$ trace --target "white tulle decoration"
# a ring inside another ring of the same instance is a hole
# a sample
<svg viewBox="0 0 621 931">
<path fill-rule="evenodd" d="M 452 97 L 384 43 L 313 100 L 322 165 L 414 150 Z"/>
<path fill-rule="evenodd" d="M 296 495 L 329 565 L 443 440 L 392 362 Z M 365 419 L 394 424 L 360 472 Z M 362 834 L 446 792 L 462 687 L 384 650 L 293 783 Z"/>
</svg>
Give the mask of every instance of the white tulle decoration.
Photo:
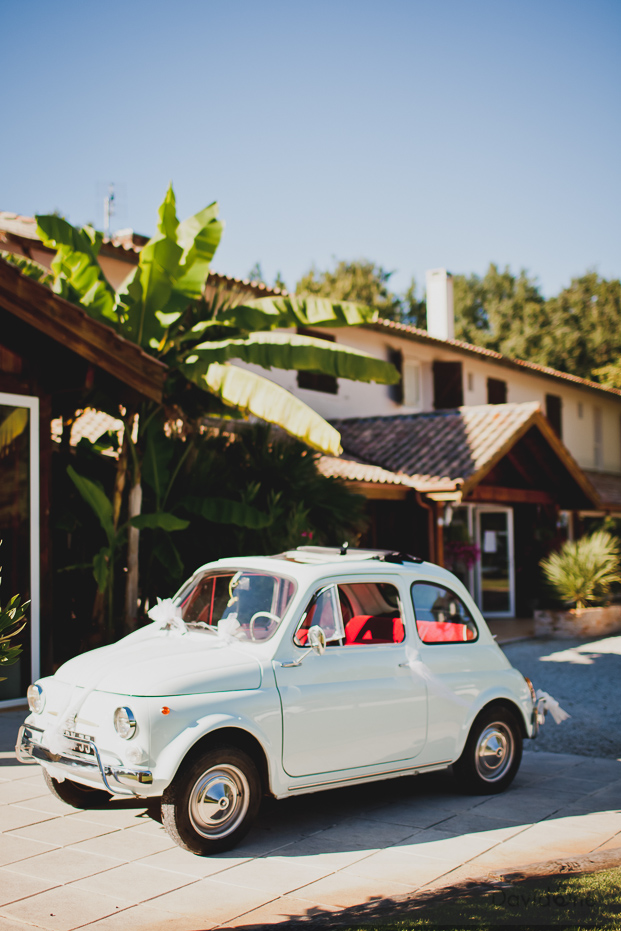
<svg viewBox="0 0 621 931">
<path fill-rule="evenodd" d="M 561 708 L 558 702 L 546 692 L 539 689 L 536 693 L 537 700 L 543 699 L 545 709 L 550 713 L 556 724 L 559 724 L 570 717 L 570 716 L 565 710 Z"/>
<path fill-rule="evenodd" d="M 161 629 L 170 630 L 176 630 L 183 634 L 187 633 L 187 627 L 181 616 L 181 610 L 179 606 L 174 603 L 172 599 L 168 599 L 162 600 L 158 598 L 158 603 L 148 611 L 148 615 L 155 623 L 159 622 Z"/>
</svg>

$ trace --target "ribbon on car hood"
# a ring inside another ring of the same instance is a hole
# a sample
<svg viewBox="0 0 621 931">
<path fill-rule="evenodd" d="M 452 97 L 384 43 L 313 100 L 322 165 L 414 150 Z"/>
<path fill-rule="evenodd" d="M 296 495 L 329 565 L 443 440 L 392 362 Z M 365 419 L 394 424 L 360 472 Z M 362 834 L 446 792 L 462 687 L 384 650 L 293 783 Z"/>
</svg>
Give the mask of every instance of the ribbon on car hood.
<svg viewBox="0 0 621 931">
<path fill-rule="evenodd" d="M 158 598 L 158 603 L 148 611 L 148 617 L 154 621 L 160 623 L 160 629 L 165 630 L 177 631 L 182 634 L 186 634 L 188 629 L 181 615 L 179 606 L 175 604 L 172 599 L 166 599 L 162 600 Z"/>
</svg>

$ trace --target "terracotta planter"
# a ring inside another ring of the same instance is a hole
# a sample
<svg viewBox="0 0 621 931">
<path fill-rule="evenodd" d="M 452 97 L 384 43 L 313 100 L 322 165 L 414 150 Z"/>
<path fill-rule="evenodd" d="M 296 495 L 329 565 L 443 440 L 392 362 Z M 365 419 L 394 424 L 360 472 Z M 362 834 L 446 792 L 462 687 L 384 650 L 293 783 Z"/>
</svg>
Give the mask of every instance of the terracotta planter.
<svg viewBox="0 0 621 931">
<path fill-rule="evenodd" d="M 601 607 L 588 607 L 583 609 L 559 610 L 542 610 L 534 612 L 535 626 L 535 636 L 544 636 L 561 639 L 582 638 L 586 639 L 611 635 L 621 633 L 621 605 L 615 604 Z"/>
</svg>

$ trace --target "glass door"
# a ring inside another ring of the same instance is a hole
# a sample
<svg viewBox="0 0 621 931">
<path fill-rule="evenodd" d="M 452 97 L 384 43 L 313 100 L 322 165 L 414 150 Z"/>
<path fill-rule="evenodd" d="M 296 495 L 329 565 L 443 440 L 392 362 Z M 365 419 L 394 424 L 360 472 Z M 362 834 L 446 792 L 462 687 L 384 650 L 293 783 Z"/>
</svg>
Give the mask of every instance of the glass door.
<svg viewBox="0 0 621 931">
<path fill-rule="evenodd" d="M 22 645 L 23 651 L 16 664 L 2 668 L 1 675 L 5 677 L 0 683 L 0 708 L 23 702 L 28 684 L 39 676 L 40 646 L 39 623 L 39 407 L 38 398 L 0 393 L 0 541 L 0 602 L 4 605 L 17 593 L 23 601 L 31 601 L 26 611 L 28 624 L 16 641 Z"/>
<path fill-rule="evenodd" d="M 513 617 L 515 610 L 513 542 L 513 514 L 511 508 L 476 508 L 476 524 L 477 540 L 481 553 L 478 564 L 477 593 L 479 606 L 484 616 Z"/>
</svg>

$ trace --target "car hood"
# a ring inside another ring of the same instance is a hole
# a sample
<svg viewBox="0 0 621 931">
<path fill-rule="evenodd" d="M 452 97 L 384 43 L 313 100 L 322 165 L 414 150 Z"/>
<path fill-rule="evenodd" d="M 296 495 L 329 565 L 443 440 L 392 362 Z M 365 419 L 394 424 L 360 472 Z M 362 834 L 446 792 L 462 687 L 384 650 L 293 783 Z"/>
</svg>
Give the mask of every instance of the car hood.
<svg viewBox="0 0 621 931">
<path fill-rule="evenodd" d="M 118 694 L 137 696 L 162 696 L 195 694 L 208 692 L 258 689 L 261 684 L 261 666 L 249 649 L 207 632 L 189 632 L 183 635 L 176 631 L 156 629 L 151 625 L 114 644 L 77 656 L 60 667 L 55 675 L 56 679 L 75 686 Z"/>
</svg>

